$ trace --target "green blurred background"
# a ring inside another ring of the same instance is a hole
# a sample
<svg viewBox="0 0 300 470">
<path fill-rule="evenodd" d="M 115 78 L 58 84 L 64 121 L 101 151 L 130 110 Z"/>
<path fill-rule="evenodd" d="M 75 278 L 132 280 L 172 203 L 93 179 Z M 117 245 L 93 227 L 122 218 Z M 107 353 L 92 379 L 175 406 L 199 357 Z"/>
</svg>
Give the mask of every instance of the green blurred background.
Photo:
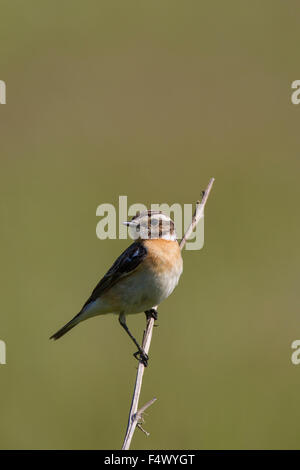
<svg viewBox="0 0 300 470">
<path fill-rule="evenodd" d="M 184 273 L 176 292 L 160 306 L 159 328 L 155 329 L 141 397 L 141 405 L 156 395 L 158 399 L 148 412 L 145 427 L 151 434 L 149 438 L 137 430 L 132 444 L 133 449 L 299 448 L 300 418 L 299 394 L 300 368 L 291 363 L 291 342 L 300 337 L 299 304 L 299 144 L 300 106 L 291 105 L 291 82 L 299 78 L 299 2 L 295 0 L 213 1 L 18 1 L 0 0 L 0 78 L 7 83 L 7 105 L 0 105 L 1 183 L 1 295 L 0 339 L 7 343 L 7 365 L 0 365 L 0 447 L 4 449 L 23 448 L 120 448 L 125 431 L 136 370 L 133 346 L 113 316 L 97 317 L 82 324 L 57 343 L 48 340 L 49 336 L 76 314 L 91 291 L 119 253 L 128 246 L 129 240 L 99 240 L 96 236 L 96 207 L 103 202 L 117 204 L 119 195 L 128 195 L 128 203 L 195 203 L 212 175 L 217 178 L 206 208 L 205 247 L 200 251 L 184 251 Z M 143 314 L 129 317 L 128 324 L 140 339 L 145 322 Z"/>
</svg>

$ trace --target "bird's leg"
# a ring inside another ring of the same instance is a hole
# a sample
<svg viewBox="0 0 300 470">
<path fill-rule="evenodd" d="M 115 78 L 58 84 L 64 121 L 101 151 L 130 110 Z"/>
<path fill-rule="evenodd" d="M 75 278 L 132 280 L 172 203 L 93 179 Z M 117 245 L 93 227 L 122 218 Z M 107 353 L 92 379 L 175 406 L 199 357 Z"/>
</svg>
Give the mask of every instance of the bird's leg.
<svg viewBox="0 0 300 470">
<path fill-rule="evenodd" d="M 148 364 L 148 356 L 144 351 L 135 338 L 131 333 L 126 323 L 126 318 L 125 316 L 122 312 L 119 316 L 119 321 L 121 325 L 127 333 L 136 346 L 137 346 L 138 350 L 137 352 L 133 354 L 135 358 L 143 363 L 146 368 Z"/>
</svg>

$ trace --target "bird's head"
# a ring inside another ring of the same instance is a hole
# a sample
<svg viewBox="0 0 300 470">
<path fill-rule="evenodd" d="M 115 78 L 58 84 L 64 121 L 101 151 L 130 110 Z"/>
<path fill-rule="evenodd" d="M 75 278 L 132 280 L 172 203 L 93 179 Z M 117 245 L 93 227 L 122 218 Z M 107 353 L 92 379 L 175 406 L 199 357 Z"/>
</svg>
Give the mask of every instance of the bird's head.
<svg viewBox="0 0 300 470">
<path fill-rule="evenodd" d="M 129 226 L 131 234 L 134 239 L 140 238 L 141 239 L 162 239 L 175 241 L 177 238 L 174 223 L 172 219 L 160 211 L 146 211 L 141 213 L 137 213 L 130 221 L 124 222 L 125 225 Z"/>
</svg>

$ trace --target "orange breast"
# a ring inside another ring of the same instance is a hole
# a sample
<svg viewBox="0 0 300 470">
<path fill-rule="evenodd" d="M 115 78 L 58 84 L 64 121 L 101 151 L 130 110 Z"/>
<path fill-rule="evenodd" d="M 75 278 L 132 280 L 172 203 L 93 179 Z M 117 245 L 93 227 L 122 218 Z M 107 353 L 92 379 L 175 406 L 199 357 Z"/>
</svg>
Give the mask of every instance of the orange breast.
<svg viewBox="0 0 300 470">
<path fill-rule="evenodd" d="M 173 270 L 177 266 L 182 266 L 182 260 L 181 251 L 177 242 L 168 240 L 160 239 L 150 239 L 143 241 L 144 246 L 147 248 L 148 254 L 144 262 L 149 268 L 154 269 L 158 272 L 168 270 Z"/>
</svg>

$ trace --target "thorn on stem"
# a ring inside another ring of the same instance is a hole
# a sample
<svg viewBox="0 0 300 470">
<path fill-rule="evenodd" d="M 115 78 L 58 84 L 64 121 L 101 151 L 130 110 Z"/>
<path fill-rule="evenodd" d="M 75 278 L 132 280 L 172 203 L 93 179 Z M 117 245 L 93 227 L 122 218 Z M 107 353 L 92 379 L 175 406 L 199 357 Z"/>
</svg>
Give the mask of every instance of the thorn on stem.
<svg viewBox="0 0 300 470">
<path fill-rule="evenodd" d="M 150 434 L 150 433 L 145 430 L 142 426 L 141 423 L 138 423 L 137 426 L 148 438 Z"/>
</svg>

